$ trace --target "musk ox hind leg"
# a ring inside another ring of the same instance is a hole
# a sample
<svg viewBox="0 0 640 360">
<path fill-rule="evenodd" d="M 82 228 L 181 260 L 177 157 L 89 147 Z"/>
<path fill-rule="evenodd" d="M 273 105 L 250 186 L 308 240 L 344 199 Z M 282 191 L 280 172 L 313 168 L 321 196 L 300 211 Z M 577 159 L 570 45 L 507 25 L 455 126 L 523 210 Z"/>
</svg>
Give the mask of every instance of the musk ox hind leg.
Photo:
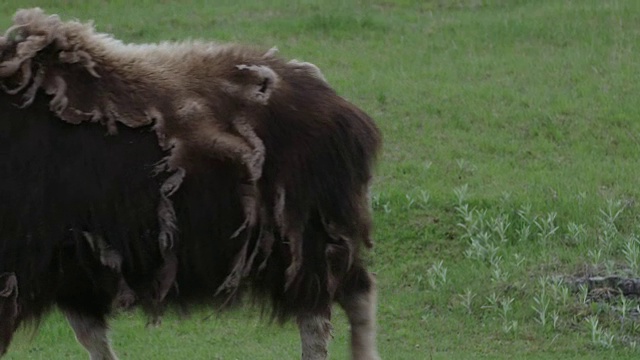
<svg viewBox="0 0 640 360">
<path fill-rule="evenodd" d="M 328 347 L 331 336 L 332 327 L 331 322 L 331 309 L 328 305 L 326 310 L 321 312 L 306 312 L 298 315 L 297 321 L 301 339 L 302 360 L 326 360 L 328 357 Z"/>
<path fill-rule="evenodd" d="M 110 341 L 108 337 L 108 327 L 105 318 L 85 314 L 67 309 L 62 309 L 63 313 L 75 334 L 77 341 L 86 349 L 90 356 L 90 360 L 116 360 L 118 359 L 111 347 Z"/>
<path fill-rule="evenodd" d="M 351 329 L 351 352 L 353 360 L 380 360 L 376 347 L 375 339 L 376 337 L 376 298 L 375 279 L 364 267 L 356 263 L 347 278 L 337 299 L 342 308 L 345 310 Z"/>
</svg>

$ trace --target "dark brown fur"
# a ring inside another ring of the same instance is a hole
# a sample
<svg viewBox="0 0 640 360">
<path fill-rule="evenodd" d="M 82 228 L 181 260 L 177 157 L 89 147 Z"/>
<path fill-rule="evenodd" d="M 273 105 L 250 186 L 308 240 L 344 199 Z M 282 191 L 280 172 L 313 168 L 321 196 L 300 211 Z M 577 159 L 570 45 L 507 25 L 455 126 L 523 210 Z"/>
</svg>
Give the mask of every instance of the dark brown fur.
<svg viewBox="0 0 640 360">
<path fill-rule="evenodd" d="M 17 324 L 18 306 L 17 301 L 18 293 L 17 280 L 14 273 L 2 273 L 0 276 L 0 319 L 3 319 L 0 323 L 0 356 L 6 352 L 8 343 L 9 343 L 15 330 Z"/>
<path fill-rule="evenodd" d="M 315 65 L 277 58 L 274 53 L 239 46 L 200 43 L 141 46 L 121 44 L 111 39 L 97 36 L 89 26 L 44 15 L 40 10 L 28 10 L 17 13 L 14 26 L 0 41 L 0 78 L 8 95 L 0 95 L 0 151 L 8 178 L 0 178 L 0 195 L 9 200 L 0 206 L 0 273 L 15 273 L 16 286 L 33 297 L 14 296 L 20 309 L 15 324 L 41 316 L 53 303 L 64 310 L 79 339 L 93 355 L 114 358 L 107 341 L 90 335 L 104 332 L 106 318 L 116 302 L 133 297 L 156 320 L 167 304 L 230 304 L 249 289 L 256 300 L 268 299 L 278 321 L 297 317 L 303 341 L 304 360 L 325 357 L 332 301 L 341 303 L 354 323 L 354 359 L 375 359 L 375 284 L 363 265 L 361 246 L 372 246 L 368 193 L 375 156 L 380 146 L 380 134 L 372 120 L 362 111 L 335 93 Z M 22 100 L 24 111 L 13 107 Z"/>
</svg>

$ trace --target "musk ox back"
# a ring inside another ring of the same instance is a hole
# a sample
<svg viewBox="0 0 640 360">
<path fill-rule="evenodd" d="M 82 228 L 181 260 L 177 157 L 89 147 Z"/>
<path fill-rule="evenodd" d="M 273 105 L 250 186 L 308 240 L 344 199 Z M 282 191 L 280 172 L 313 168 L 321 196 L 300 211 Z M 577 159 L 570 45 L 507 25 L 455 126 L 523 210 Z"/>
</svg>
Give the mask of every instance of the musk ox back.
<svg viewBox="0 0 640 360">
<path fill-rule="evenodd" d="M 300 329 L 303 359 L 326 359 L 332 302 L 338 301 L 350 318 L 353 359 L 375 359 L 375 285 L 363 262 L 360 248 L 372 246 L 368 192 L 374 160 L 380 146 L 380 134 L 369 116 L 331 90 L 318 68 L 309 63 L 282 60 L 274 50 L 262 51 L 247 47 L 200 42 L 126 45 L 79 22 L 64 22 L 37 9 L 18 11 L 13 25 L 0 40 L 0 171 L 0 237 L 0 354 L 5 352 L 15 328 L 46 313 L 53 306 L 59 306 L 92 359 L 116 359 L 106 336 L 106 318 L 115 308 L 141 306 L 156 323 L 167 305 L 204 303 L 218 308 L 235 303 L 245 294 L 271 307 L 274 318 L 282 322 L 295 317 Z"/>
</svg>

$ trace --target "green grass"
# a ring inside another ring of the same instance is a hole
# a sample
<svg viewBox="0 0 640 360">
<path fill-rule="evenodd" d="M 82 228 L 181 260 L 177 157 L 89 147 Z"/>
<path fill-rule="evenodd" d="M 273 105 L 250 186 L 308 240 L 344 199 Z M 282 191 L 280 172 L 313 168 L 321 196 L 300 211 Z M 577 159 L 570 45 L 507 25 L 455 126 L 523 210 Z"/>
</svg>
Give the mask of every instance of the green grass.
<svg viewBox="0 0 640 360">
<path fill-rule="evenodd" d="M 567 291 L 554 278 L 587 273 L 639 276 L 637 246 L 640 187 L 640 99 L 640 2 L 633 0 L 483 0 L 257 1 L 135 1 L 45 1 L 36 4 L 65 18 L 94 19 L 99 30 L 109 32 L 126 41 L 141 42 L 201 38 L 278 47 L 283 56 L 317 63 L 337 91 L 373 115 L 384 133 L 385 145 L 373 191 L 377 245 L 370 258 L 379 283 L 379 348 L 384 359 L 566 359 L 637 358 L 640 326 L 632 311 L 621 312 L 622 299 L 606 302 L 583 301 L 579 292 Z M 296 359 L 299 354 L 297 332 L 292 324 L 280 330 L 260 322 L 257 312 L 232 312 L 203 322 L 206 312 L 183 321 L 170 316 L 159 329 L 144 329 L 144 320 L 136 315 L 123 315 L 113 322 L 113 339 L 119 355 L 126 359 Z M 9 351 L 8 359 L 82 359 L 86 357 L 60 316 L 54 315 L 31 341 L 28 333 L 23 333 Z M 336 310 L 336 330 L 331 352 L 336 359 L 347 358 L 347 326 L 342 314 Z M 7 0 L 0 3 L 0 25 L 6 29 L 16 8 L 31 6 L 23 1 Z M 604 216 L 608 211 L 623 210 L 617 218 Z"/>
</svg>

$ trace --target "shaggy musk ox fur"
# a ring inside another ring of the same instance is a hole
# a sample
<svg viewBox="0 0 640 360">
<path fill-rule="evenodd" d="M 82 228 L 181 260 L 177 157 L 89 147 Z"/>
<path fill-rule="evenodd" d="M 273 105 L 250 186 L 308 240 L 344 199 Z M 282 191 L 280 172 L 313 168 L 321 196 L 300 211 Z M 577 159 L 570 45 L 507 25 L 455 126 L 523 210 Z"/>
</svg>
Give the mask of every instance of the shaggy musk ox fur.
<svg viewBox="0 0 640 360">
<path fill-rule="evenodd" d="M 270 304 L 273 316 L 280 321 L 296 318 L 300 330 L 303 359 L 325 359 L 330 335 L 331 304 L 336 301 L 345 309 L 351 325 L 353 359 L 379 359 L 375 347 L 375 285 L 363 262 L 360 248 L 372 246 L 368 192 L 375 156 L 380 146 L 380 134 L 370 117 L 331 90 L 319 69 L 310 63 L 282 60 L 274 50 L 263 51 L 241 46 L 200 42 L 130 45 L 97 32 L 89 25 L 45 15 L 40 9 L 18 10 L 12 27 L 0 38 L 0 239 L 0 354 L 5 352 L 18 325 L 37 320 L 53 306 L 60 308 L 92 359 L 116 359 L 107 337 L 107 316 L 117 307 L 141 306 L 156 323 L 167 305 L 211 304 L 217 307 L 234 303 L 245 293 L 260 304 Z"/>
</svg>

